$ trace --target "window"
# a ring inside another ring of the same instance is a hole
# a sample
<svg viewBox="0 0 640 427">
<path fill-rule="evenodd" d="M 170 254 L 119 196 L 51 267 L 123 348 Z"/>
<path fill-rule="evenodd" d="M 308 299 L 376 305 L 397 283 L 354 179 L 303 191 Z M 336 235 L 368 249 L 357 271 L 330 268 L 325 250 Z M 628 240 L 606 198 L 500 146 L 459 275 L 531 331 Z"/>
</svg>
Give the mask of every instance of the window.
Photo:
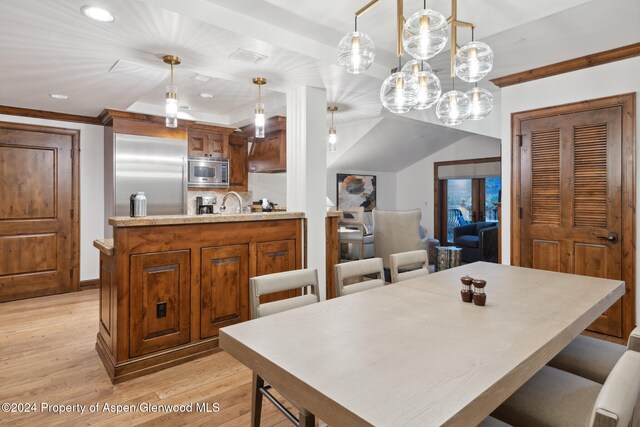
<svg viewBox="0 0 640 427">
<path fill-rule="evenodd" d="M 448 162 L 439 162 L 435 164 L 436 189 L 435 224 L 436 236 L 443 245 L 453 243 L 454 228 L 468 223 L 479 222 L 497 222 L 497 207 L 492 204 L 499 201 L 501 192 L 500 158 L 490 158 Z"/>
</svg>

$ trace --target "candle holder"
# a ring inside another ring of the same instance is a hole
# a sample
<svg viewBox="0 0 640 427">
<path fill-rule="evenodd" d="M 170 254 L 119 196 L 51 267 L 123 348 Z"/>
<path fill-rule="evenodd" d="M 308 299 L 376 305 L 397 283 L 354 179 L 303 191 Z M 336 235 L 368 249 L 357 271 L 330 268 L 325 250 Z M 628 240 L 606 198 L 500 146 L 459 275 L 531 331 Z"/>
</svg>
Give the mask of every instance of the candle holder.
<svg viewBox="0 0 640 427">
<path fill-rule="evenodd" d="M 473 278 L 467 275 L 465 276 L 460 278 L 461 281 L 463 286 L 462 285 L 462 290 L 460 291 L 462 300 L 465 302 L 471 303 L 473 298 L 473 291 L 471 286 L 473 282 Z"/>
<path fill-rule="evenodd" d="M 484 306 L 486 302 L 486 294 L 484 290 L 486 285 L 486 281 L 481 279 L 475 279 L 472 281 L 473 287 L 473 300 L 474 304 L 480 306 Z"/>
</svg>

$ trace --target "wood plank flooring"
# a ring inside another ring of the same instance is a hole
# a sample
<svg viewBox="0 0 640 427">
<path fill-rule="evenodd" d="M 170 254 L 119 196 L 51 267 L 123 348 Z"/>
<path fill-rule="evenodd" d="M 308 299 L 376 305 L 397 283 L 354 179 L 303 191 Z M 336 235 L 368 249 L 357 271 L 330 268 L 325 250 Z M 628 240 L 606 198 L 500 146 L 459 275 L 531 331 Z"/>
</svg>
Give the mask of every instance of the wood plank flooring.
<svg viewBox="0 0 640 427">
<path fill-rule="evenodd" d="M 233 426 L 250 426 L 251 371 L 226 353 L 222 352 L 113 386 L 95 350 L 98 319 L 98 292 L 93 290 L 0 304 L 0 403 L 36 403 L 37 411 L 29 413 L 8 413 L 0 410 L 0 424 L 21 426 L 48 425 L 119 425 L 178 426 L 182 425 Z M 119 413 L 103 411 L 105 405 L 132 405 L 141 403 L 159 405 L 182 405 L 193 404 L 193 412 L 173 412 L 159 411 Z M 291 426 L 290 422 L 265 399 L 262 416 L 262 426 Z M 84 415 L 76 411 L 59 414 L 53 412 L 42 412 L 42 403 L 53 405 L 86 405 Z M 219 404 L 219 413 L 196 412 L 195 403 Z M 98 412 L 90 413 L 90 404 L 99 406 Z M 290 410 L 297 414 L 297 410 L 287 404 Z"/>
</svg>

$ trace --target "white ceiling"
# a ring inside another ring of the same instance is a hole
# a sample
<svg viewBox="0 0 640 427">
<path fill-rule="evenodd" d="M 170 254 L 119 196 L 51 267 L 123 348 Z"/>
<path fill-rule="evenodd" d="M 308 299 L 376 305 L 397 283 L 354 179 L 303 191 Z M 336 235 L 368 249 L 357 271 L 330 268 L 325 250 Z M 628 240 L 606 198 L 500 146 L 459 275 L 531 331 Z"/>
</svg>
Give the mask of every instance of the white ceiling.
<svg viewBox="0 0 640 427">
<path fill-rule="evenodd" d="M 168 67 L 160 60 L 163 54 L 177 54 L 184 62 L 175 69 L 181 104 L 190 108 L 180 112 L 183 117 L 225 125 L 243 125 L 251 117 L 257 90 L 250 80 L 257 75 L 266 76 L 265 99 L 268 114 L 285 114 L 286 90 L 301 85 L 326 88 L 329 102 L 338 104 L 340 108 L 335 118 L 338 125 L 381 116 L 382 110 L 378 96 L 381 82 L 395 65 L 394 0 L 384 0 L 359 20 L 359 29 L 370 34 L 377 46 L 376 62 L 365 75 L 352 76 L 336 64 L 336 44 L 345 33 L 353 30 L 353 13 L 365 4 L 366 0 L 326 0 L 320 1 L 278 0 L 1 0 L 0 5 L 0 52 L 6 61 L 0 69 L 0 104 L 76 114 L 95 116 L 106 107 L 162 114 L 164 86 L 168 83 Z M 495 66 L 488 79 L 640 41 L 640 0 L 547 0 L 525 1 L 503 0 L 458 0 L 458 18 L 477 23 L 476 37 L 490 44 L 495 53 Z M 84 18 L 79 9 L 85 4 L 103 6 L 112 11 L 116 19 L 113 23 L 100 23 Z M 450 86 L 448 75 L 448 52 L 443 52 L 431 60 L 447 91 Z M 266 55 L 267 59 L 256 64 L 229 57 L 240 48 Z M 450 0 L 428 0 L 428 6 L 448 16 L 450 12 Z M 397 139 L 411 140 L 417 131 L 406 125 L 397 126 Z M 429 130 L 437 130 L 426 115 L 410 114 L 412 119 Z M 422 7 L 421 0 L 405 0 L 405 17 Z M 70 95 L 68 101 L 57 101 L 49 97 L 50 92 Z M 487 135 L 492 134 L 470 124 L 466 130 Z M 201 99 L 197 94 L 203 91 L 213 93 L 214 99 Z M 197 74 L 211 78 L 207 83 L 192 79 Z M 394 117 L 385 116 L 383 127 L 390 127 Z M 486 79 L 481 85 L 494 91 L 498 90 Z M 469 33 L 461 30 L 461 42 L 469 40 Z"/>
</svg>

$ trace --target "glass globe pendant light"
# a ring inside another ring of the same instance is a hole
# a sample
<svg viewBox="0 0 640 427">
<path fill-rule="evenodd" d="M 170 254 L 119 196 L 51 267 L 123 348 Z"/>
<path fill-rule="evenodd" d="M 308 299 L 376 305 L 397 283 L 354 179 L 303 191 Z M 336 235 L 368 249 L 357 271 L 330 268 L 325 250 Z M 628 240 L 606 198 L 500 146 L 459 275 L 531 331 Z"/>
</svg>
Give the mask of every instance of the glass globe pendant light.
<svg viewBox="0 0 640 427">
<path fill-rule="evenodd" d="M 428 109 L 436 103 L 441 94 L 441 88 L 440 81 L 426 61 L 412 60 L 403 67 L 402 71 L 409 76 L 411 82 L 415 85 L 417 93 L 417 102 L 413 109 L 420 110 Z"/>
<path fill-rule="evenodd" d="M 348 73 L 355 74 L 359 74 L 367 70 L 372 64 L 375 58 L 375 46 L 372 40 L 367 34 L 357 31 L 357 17 L 356 15 L 354 32 L 351 32 L 345 35 L 338 44 L 338 58 L 339 64 L 345 68 Z"/>
<path fill-rule="evenodd" d="M 328 107 L 328 111 L 331 112 L 331 127 L 330 127 L 328 140 L 329 146 L 329 152 L 337 152 L 337 134 L 336 129 L 334 125 L 334 112 L 338 110 L 338 106 L 332 105 Z"/>
<path fill-rule="evenodd" d="M 491 70 L 493 65 L 493 53 L 490 47 L 486 43 L 473 41 L 459 48 L 456 54 L 455 63 L 455 73 L 461 80 L 472 83 L 480 80 L 486 76 Z"/>
<path fill-rule="evenodd" d="M 163 58 L 163 62 L 171 66 L 170 85 L 166 86 L 165 99 L 165 127 L 176 128 L 178 123 L 177 119 L 178 111 L 178 101 L 177 88 L 174 84 L 174 76 L 173 69 L 174 65 L 178 65 L 182 62 L 179 57 L 171 55 L 165 55 Z"/>
<path fill-rule="evenodd" d="M 254 84 L 258 85 L 258 101 L 255 107 L 255 138 L 265 138 L 265 122 L 266 124 L 264 109 L 264 105 L 261 100 L 261 86 L 267 83 L 266 79 L 262 77 L 256 77 L 252 80 Z"/>
<path fill-rule="evenodd" d="M 403 46 L 406 52 L 416 59 L 426 60 L 436 55 L 445 47 L 448 37 L 446 18 L 439 12 L 426 8 L 426 0 L 424 0 L 424 9 L 415 13 L 408 19 L 404 25 L 402 35 L 402 40 Z"/>
<path fill-rule="evenodd" d="M 471 104 L 471 113 L 468 120 L 479 120 L 483 119 L 490 114 L 493 108 L 493 95 L 487 90 L 476 86 L 465 93 L 470 98 Z"/>
<path fill-rule="evenodd" d="M 438 100 L 436 107 L 436 116 L 444 125 L 459 125 L 470 117 L 471 113 L 471 98 L 463 92 L 456 90 L 454 85 L 454 89 L 446 93 Z"/>
<path fill-rule="evenodd" d="M 399 71 L 392 74 L 384 81 L 380 91 L 380 98 L 383 105 L 386 109 L 394 113 L 405 113 L 411 110 L 417 103 L 417 89 L 415 84 L 404 71 Z M 401 70 L 400 65 L 397 69 Z"/>
</svg>

